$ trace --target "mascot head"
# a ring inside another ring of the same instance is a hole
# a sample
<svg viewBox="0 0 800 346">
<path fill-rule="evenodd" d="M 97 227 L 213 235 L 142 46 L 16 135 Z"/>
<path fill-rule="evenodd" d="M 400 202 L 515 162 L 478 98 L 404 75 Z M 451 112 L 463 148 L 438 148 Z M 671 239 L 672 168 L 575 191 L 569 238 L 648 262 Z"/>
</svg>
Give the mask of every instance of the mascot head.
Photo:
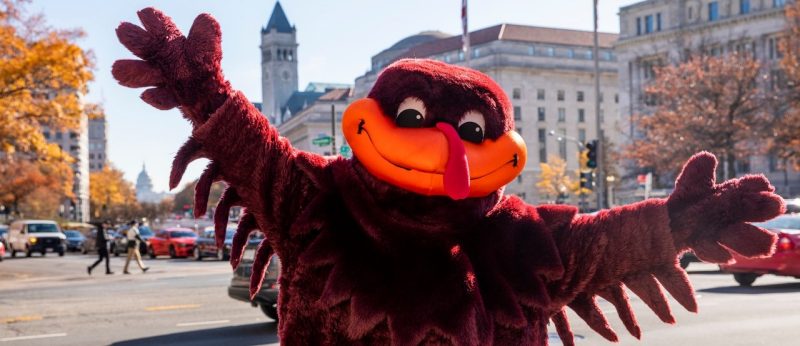
<svg viewBox="0 0 800 346">
<path fill-rule="evenodd" d="M 394 186 L 423 195 L 449 197 L 456 200 L 471 197 L 484 198 L 511 181 L 520 173 L 526 163 L 526 147 L 520 135 L 515 132 L 510 101 L 499 85 L 481 72 L 432 60 L 406 59 L 393 63 L 382 72 L 367 98 L 357 100 L 346 109 L 343 119 L 343 132 L 356 157 L 373 176 Z"/>
</svg>

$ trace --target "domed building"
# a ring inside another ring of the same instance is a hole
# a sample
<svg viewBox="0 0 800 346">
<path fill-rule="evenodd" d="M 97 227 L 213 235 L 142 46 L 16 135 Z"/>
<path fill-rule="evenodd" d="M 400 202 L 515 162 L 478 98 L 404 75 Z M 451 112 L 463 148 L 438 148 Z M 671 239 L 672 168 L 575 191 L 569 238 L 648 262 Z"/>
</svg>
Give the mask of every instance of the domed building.
<svg viewBox="0 0 800 346">
<path fill-rule="evenodd" d="M 166 197 L 166 193 L 161 193 L 153 191 L 153 186 L 152 181 L 149 175 L 146 171 L 146 167 L 144 163 L 143 164 L 142 170 L 138 175 L 135 189 L 138 202 L 155 203 L 159 203 Z"/>
</svg>

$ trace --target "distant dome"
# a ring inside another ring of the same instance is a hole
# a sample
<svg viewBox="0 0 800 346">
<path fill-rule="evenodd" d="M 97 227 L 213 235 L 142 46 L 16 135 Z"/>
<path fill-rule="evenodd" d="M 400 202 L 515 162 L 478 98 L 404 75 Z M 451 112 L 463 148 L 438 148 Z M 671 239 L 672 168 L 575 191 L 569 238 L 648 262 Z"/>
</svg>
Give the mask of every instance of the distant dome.
<svg viewBox="0 0 800 346">
<path fill-rule="evenodd" d="M 144 164 L 143 165 L 142 170 L 139 174 L 137 178 L 136 189 L 139 191 L 151 191 L 153 186 L 152 183 L 151 179 L 146 171 Z"/>
<path fill-rule="evenodd" d="M 448 37 L 452 35 L 443 32 L 437 31 L 425 31 L 418 34 L 407 37 L 399 41 L 386 50 L 387 51 L 406 49 L 417 45 L 423 43 Z"/>
</svg>

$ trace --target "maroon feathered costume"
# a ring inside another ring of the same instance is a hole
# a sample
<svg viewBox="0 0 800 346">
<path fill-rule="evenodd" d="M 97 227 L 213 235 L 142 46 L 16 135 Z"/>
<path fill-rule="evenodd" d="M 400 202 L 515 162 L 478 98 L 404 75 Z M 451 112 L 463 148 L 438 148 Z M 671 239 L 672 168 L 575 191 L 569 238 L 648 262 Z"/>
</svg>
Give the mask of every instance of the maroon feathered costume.
<svg viewBox="0 0 800 346">
<path fill-rule="evenodd" d="M 501 187 L 486 196 L 462 199 L 413 193 L 378 179 L 359 160 L 331 159 L 295 150 L 242 94 L 233 90 L 221 74 L 220 26 L 207 14 L 197 17 L 187 38 L 159 11 L 149 8 L 138 12 L 145 29 L 123 22 L 116 31 L 121 42 L 142 60 L 116 61 L 112 72 L 124 87 L 153 87 L 143 92 L 142 99 L 159 109 L 179 108 L 195 129 L 176 156 L 169 186 L 176 187 L 188 163 L 203 156 L 211 160 L 196 188 L 196 214 L 204 214 L 210 184 L 223 179 L 228 185 L 216 211 L 217 235 L 221 240 L 230 206 L 246 206 L 235 238 L 231 263 L 236 267 L 250 231 L 260 228 L 268 236 L 257 250 L 252 278 L 252 292 L 258 291 L 269 258 L 276 252 L 283 261 L 279 306 L 281 342 L 288 344 L 501 344 L 546 344 L 548 320 L 552 320 L 565 343 L 573 341 L 565 310 L 568 305 L 596 331 L 609 340 L 618 340 L 595 302 L 597 295 L 612 303 L 629 332 L 640 338 L 640 331 L 623 287 L 637 294 L 664 322 L 674 323 L 662 287 L 690 312 L 697 309 L 691 286 L 675 257 L 690 248 L 704 261 L 720 263 L 731 261 L 730 249 L 747 257 L 770 254 L 775 236 L 746 222 L 770 220 L 782 211 L 783 203 L 763 176 L 748 176 L 715 185 L 716 158 L 707 153 L 698 154 L 687 163 L 676 183 L 675 191 L 668 199 L 654 199 L 601 212 L 593 216 L 581 215 L 571 206 L 532 206 L 513 196 L 503 196 Z M 377 81 L 369 97 L 387 114 L 394 114 L 400 102 L 411 95 L 423 101 L 429 111 L 423 127 L 433 127 L 436 122 L 455 124 L 466 110 L 479 110 L 485 117 L 485 135 L 489 140 L 513 129 L 509 101 L 500 88 L 486 76 L 475 71 L 426 60 L 402 60 L 388 67 Z"/>
</svg>

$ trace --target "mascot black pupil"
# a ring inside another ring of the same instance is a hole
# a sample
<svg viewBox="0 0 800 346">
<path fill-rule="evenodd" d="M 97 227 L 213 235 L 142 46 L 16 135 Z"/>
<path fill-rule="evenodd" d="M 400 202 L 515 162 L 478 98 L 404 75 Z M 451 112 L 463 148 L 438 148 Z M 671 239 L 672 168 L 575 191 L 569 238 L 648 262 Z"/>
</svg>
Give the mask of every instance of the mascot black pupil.
<svg viewBox="0 0 800 346">
<path fill-rule="evenodd" d="M 399 127 L 414 128 L 422 127 L 423 121 L 424 123 L 424 118 L 420 112 L 414 109 L 406 109 L 399 113 L 396 119 L 396 123 Z"/>
<path fill-rule="evenodd" d="M 484 137 L 482 129 L 477 123 L 473 122 L 467 122 L 461 125 L 460 125 L 458 129 L 459 137 L 469 142 L 478 143 L 482 142 Z"/>
</svg>

